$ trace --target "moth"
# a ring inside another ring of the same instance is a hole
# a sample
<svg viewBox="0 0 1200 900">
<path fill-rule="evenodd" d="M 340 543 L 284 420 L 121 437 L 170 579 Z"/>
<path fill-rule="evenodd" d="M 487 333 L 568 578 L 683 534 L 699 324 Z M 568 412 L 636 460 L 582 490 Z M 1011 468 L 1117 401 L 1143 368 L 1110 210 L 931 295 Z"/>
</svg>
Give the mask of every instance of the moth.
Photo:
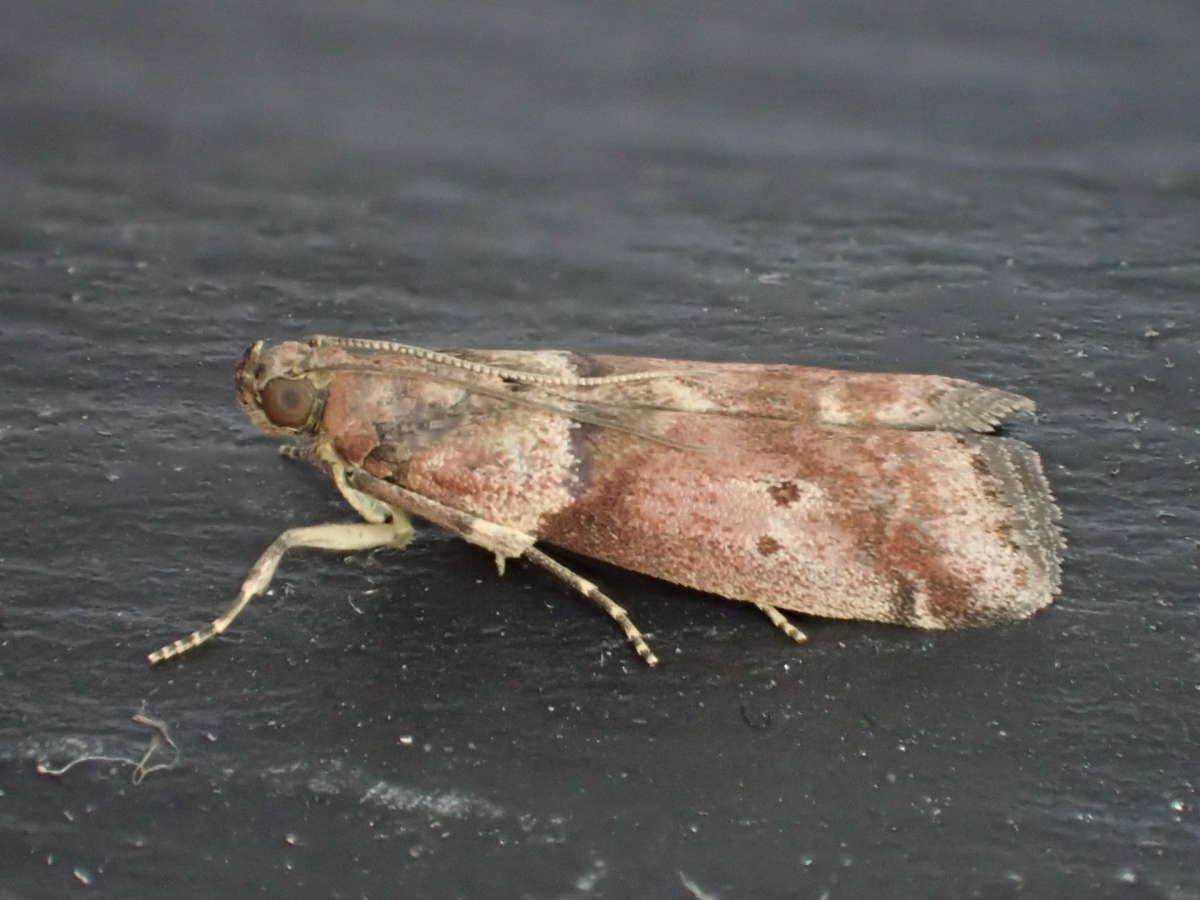
<svg viewBox="0 0 1200 900">
<path fill-rule="evenodd" d="M 1063 541 L 1058 510 L 1037 454 L 1025 443 L 991 433 L 1006 416 L 1034 411 L 1031 399 L 959 379 L 933 375 L 870 373 L 799 366 L 700 362 L 541 350 L 434 350 L 382 340 L 317 336 L 267 347 L 259 340 L 245 352 L 235 376 L 238 400 L 254 426 L 294 441 L 280 452 L 323 468 L 361 521 L 294 528 L 283 532 L 255 562 L 231 606 L 207 626 L 150 654 L 153 664 L 175 657 L 224 632 L 253 596 L 266 590 L 284 553 L 302 547 L 347 551 L 406 546 L 412 536 L 411 515 L 433 522 L 493 554 L 501 575 L 509 559 L 522 558 L 549 571 L 609 613 L 646 664 L 659 661 L 625 610 L 595 586 L 541 550 L 547 544 L 756 607 L 794 641 L 807 640 L 785 612 L 940 629 L 987 625 L 1024 619 L 1051 602 L 1059 591 Z"/>
</svg>

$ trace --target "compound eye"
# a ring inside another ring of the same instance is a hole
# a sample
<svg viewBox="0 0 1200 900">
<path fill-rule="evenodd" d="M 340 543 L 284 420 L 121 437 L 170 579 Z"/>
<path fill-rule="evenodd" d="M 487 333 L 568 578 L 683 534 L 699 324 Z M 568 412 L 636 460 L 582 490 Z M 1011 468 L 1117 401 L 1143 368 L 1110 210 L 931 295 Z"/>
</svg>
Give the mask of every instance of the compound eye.
<svg viewBox="0 0 1200 900">
<path fill-rule="evenodd" d="M 312 415 L 317 397 L 316 391 L 306 379 L 292 379 L 280 377 L 270 380 L 260 392 L 261 405 L 263 412 L 270 421 L 277 426 L 296 429 L 303 427 Z"/>
</svg>

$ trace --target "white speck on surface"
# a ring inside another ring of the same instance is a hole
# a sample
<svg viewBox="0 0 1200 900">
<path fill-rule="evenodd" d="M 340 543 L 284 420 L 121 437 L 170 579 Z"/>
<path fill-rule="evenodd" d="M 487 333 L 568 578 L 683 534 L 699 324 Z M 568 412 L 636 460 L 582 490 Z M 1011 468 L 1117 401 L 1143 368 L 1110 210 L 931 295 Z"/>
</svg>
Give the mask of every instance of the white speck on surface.
<svg viewBox="0 0 1200 900">
<path fill-rule="evenodd" d="M 678 876 L 683 887 L 695 900 L 720 900 L 718 895 L 700 888 L 696 883 L 683 872 L 679 871 Z"/>
<path fill-rule="evenodd" d="M 398 812 L 419 811 L 441 816 L 462 819 L 474 817 L 499 818 L 505 814 L 501 808 L 485 800 L 467 794 L 451 791 L 436 793 L 424 792 L 379 781 L 365 792 L 359 802 L 387 808 Z"/>
</svg>

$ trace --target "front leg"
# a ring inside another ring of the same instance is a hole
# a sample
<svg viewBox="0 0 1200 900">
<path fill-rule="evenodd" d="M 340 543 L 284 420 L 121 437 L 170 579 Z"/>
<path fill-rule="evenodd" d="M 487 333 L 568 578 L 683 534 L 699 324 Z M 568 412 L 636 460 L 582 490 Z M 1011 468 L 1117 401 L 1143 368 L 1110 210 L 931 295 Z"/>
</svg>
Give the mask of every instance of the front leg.
<svg viewBox="0 0 1200 900">
<path fill-rule="evenodd" d="M 386 546 L 405 546 L 411 537 L 412 529 L 405 517 L 394 521 L 381 523 L 329 524 L 296 528 L 283 532 L 264 552 L 250 570 L 237 597 L 227 610 L 206 626 L 148 655 L 149 661 L 153 664 L 181 655 L 225 631 L 252 598 L 268 588 L 283 554 L 293 548 L 311 548 L 344 551 L 368 550 Z"/>
<path fill-rule="evenodd" d="M 330 474 L 338 491 L 347 502 L 366 522 L 379 523 L 391 520 L 408 522 L 401 511 L 390 508 L 372 497 L 351 487 L 346 480 L 346 465 L 328 445 L 283 445 L 278 448 L 279 454 L 286 459 L 312 462 L 324 469 Z M 408 534 L 412 533 L 411 524 L 407 524 Z"/>
</svg>

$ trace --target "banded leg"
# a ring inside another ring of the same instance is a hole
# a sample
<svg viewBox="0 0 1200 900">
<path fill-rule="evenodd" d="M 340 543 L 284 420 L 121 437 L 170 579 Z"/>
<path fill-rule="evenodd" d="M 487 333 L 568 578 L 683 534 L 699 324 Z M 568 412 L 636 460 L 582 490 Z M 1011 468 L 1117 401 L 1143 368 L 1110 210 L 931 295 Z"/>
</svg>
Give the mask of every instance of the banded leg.
<svg viewBox="0 0 1200 900">
<path fill-rule="evenodd" d="M 402 510 L 422 517 L 458 534 L 467 541 L 489 550 L 494 554 L 499 572 L 503 575 L 505 559 L 523 556 L 551 573 L 599 605 L 618 623 L 640 657 L 650 666 L 657 665 L 658 659 L 624 610 L 595 586 L 534 547 L 535 537 L 443 505 L 434 500 L 373 476 L 362 470 L 347 471 L 347 481 L 350 488 L 363 491 L 394 510 Z"/>
<path fill-rule="evenodd" d="M 513 528 L 495 523 L 466 512 L 445 505 L 433 499 L 372 475 L 360 469 L 347 469 L 344 474 L 345 481 L 350 490 L 363 494 L 382 504 L 395 514 L 401 512 L 419 516 L 458 535 L 468 542 L 493 552 L 499 573 L 503 576 L 505 560 L 522 556 L 536 541 L 535 537 Z"/>
<path fill-rule="evenodd" d="M 808 639 L 806 634 L 798 629 L 788 621 L 778 609 L 766 603 L 750 601 L 760 610 L 781 630 L 789 637 L 798 643 L 806 643 Z"/>
<path fill-rule="evenodd" d="M 524 557 L 557 577 L 594 602 L 617 622 L 639 656 L 652 668 L 660 662 L 646 642 L 642 634 L 627 615 L 626 611 L 601 591 L 593 584 L 535 548 L 531 547 L 525 551 Z"/>
<path fill-rule="evenodd" d="M 345 551 L 367 550 L 385 546 L 406 544 L 412 533 L 406 519 L 401 522 L 376 523 L 330 524 L 296 528 L 284 532 L 272 542 L 249 571 L 238 595 L 228 609 L 207 625 L 147 656 L 152 665 L 180 655 L 225 631 L 253 597 L 266 589 L 271 582 L 280 560 L 289 549 L 309 548 Z"/>
</svg>

